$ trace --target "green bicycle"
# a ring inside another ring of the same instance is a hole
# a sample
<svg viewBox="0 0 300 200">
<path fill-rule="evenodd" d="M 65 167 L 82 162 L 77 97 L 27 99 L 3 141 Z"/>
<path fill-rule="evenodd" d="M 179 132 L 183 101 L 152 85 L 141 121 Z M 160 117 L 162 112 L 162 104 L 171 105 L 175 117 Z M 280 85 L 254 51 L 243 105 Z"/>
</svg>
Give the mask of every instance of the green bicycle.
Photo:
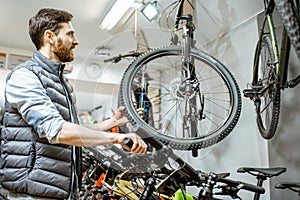
<svg viewBox="0 0 300 200">
<path fill-rule="evenodd" d="M 300 80 L 300 75 L 288 81 L 287 74 L 289 65 L 289 57 L 292 45 L 294 48 L 299 59 L 300 57 L 300 23 L 298 6 L 300 1 L 296 0 L 271 0 L 264 0 L 265 9 L 263 22 L 256 47 L 254 59 L 252 83 L 250 84 L 250 89 L 243 90 L 244 96 L 253 100 L 256 110 L 258 128 L 261 135 L 264 139 L 270 139 L 275 135 L 279 120 L 281 95 L 281 90 L 285 88 L 292 88 L 299 84 Z M 277 36 L 275 28 L 273 21 L 273 15 L 276 8 L 282 20 L 284 27 L 281 38 L 281 47 L 279 52 Z"/>
</svg>

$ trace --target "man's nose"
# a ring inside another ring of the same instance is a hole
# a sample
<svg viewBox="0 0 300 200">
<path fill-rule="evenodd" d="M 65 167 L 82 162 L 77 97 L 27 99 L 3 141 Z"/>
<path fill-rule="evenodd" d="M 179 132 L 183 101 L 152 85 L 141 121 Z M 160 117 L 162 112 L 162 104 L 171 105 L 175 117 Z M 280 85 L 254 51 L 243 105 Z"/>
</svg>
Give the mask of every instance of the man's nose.
<svg viewBox="0 0 300 200">
<path fill-rule="evenodd" d="M 79 39 L 78 41 L 77 37 L 74 37 L 73 45 L 77 46 L 79 43 Z"/>
</svg>

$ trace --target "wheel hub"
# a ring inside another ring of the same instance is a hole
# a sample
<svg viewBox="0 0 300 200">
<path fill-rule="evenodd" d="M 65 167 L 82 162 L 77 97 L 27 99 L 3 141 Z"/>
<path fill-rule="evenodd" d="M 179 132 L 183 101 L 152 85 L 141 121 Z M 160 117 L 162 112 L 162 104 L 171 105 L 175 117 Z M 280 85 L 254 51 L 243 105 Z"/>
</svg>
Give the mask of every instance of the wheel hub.
<svg viewBox="0 0 300 200">
<path fill-rule="evenodd" d="M 187 92 L 185 90 L 186 84 L 187 86 L 186 80 L 182 81 L 181 80 L 180 78 L 176 78 L 172 80 L 170 86 L 169 85 L 171 93 L 172 91 L 172 96 L 177 99 L 181 100 L 186 99 L 191 99 L 195 94 L 194 90 Z"/>
</svg>

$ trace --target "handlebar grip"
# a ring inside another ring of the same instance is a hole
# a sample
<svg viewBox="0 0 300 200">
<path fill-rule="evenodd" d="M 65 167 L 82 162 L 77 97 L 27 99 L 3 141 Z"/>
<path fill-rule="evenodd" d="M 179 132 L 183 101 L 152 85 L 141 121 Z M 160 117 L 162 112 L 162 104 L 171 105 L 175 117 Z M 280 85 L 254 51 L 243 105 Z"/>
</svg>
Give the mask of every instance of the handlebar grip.
<svg viewBox="0 0 300 200">
<path fill-rule="evenodd" d="M 237 181 L 225 178 L 222 178 L 218 179 L 218 181 L 226 184 L 233 185 L 236 187 L 240 185 L 242 187 L 239 189 L 242 189 L 257 193 L 263 194 L 265 193 L 265 189 L 261 187 L 254 185 L 246 183 L 241 181 Z"/>
<path fill-rule="evenodd" d="M 105 63 L 110 62 L 114 60 L 114 58 L 110 58 L 108 59 L 104 59 L 103 63 L 104 62 Z"/>
<path fill-rule="evenodd" d="M 126 137 L 123 141 L 124 144 L 130 148 L 132 148 L 133 144 L 133 142 L 130 138 Z"/>
<path fill-rule="evenodd" d="M 156 150 L 162 149 L 164 146 L 164 144 L 162 142 L 155 138 L 150 136 L 146 131 L 142 129 L 135 125 L 130 129 L 132 129 L 131 131 L 136 133 L 141 137 L 142 137 L 144 141 L 148 143 L 155 148 L 156 148 Z"/>
</svg>

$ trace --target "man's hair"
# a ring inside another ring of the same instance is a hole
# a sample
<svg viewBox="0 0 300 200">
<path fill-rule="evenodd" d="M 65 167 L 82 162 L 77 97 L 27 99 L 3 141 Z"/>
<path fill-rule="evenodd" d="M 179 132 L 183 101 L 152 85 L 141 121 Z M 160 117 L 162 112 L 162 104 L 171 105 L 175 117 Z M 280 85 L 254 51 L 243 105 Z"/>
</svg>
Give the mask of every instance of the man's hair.
<svg viewBox="0 0 300 200">
<path fill-rule="evenodd" d="M 73 17 L 73 15 L 67 11 L 49 8 L 42 8 L 44 9 L 40 9 L 36 15 L 29 19 L 29 34 L 31 38 L 32 41 L 37 49 L 38 50 L 42 47 L 43 43 L 43 35 L 46 30 L 49 30 L 57 34 L 62 26 L 61 27 L 61 23 L 67 23 L 71 21 Z"/>
</svg>

